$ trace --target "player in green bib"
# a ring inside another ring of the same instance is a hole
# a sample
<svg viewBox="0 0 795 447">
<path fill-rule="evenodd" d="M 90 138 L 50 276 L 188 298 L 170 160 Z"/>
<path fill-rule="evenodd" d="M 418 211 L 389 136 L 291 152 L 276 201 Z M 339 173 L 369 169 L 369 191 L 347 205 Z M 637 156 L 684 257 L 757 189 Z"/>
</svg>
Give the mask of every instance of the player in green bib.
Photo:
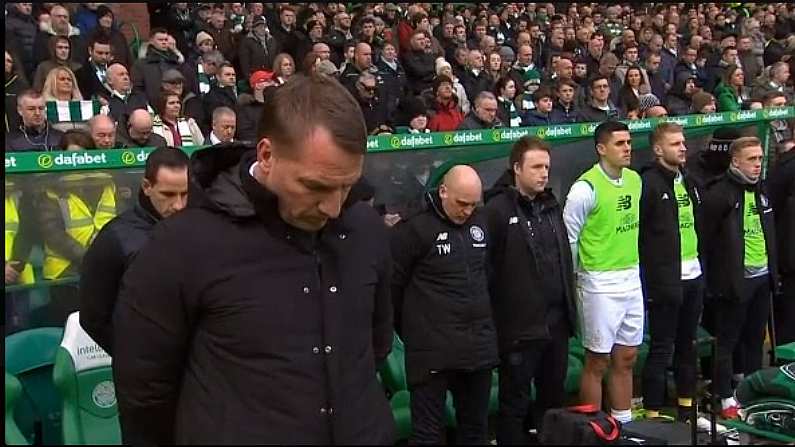
<svg viewBox="0 0 795 447">
<path fill-rule="evenodd" d="M 680 420 L 687 420 L 692 412 L 692 397 L 695 391 L 697 354 L 693 344 L 702 310 L 704 285 L 701 263 L 699 259 L 698 214 L 701 203 L 701 197 L 695 183 L 683 169 L 686 159 L 687 149 L 682 127 L 675 123 L 660 123 L 650 135 L 650 144 L 656 159 L 641 170 L 643 189 L 640 205 L 640 227 L 639 246 L 641 277 L 647 305 L 650 339 L 650 348 L 643 372 L 643 398 L 648 417 L 654 418 L 666 404 L 666 370 L 672 362 L 674 367 Z M 708 424 L 707 419 L 702 419 L 701 424 Z"/>
<path fill-rule="evenodd" d="M 733 397 L 732 376 L 734 372 L 750 374 L 762 367 L 762 348 L 765 336 L 765 326 L 770 312 L 771 290 L 775 293 L 778 283 L 774 226 L 774 214 L 760 181 L 763 152 L 760 140 L 755 137 L 741 137 L 730 144 L 731 164 L 726 174 L 708 186 L 704 199 L 704 243 L 706 247 L 707 287 L 717 301 L 713 311 L 714 329 L 718 342 L 716 355 L 718 367 L 716 391 L 722 398 L 722 418 L 736 418 L 738 407 Z M 742 359 L 742 364 L 733 364 L 734 358 Z"/>
<path fill-rule="evenodd" d="M 622 423 L 631 422 L 632 373 L 638 346 L 642 342 L 644 318 L 643 299 L 640 280 L 638 244 L 641 186 L 641 180 L 638 174 L 628 168 L 631 160 L 631 139 L 629 130 L 625 124 L 615 121 L 606 121 L 595 129 L 595 140 L 599 161 L 576 181 L 568 194 L 564 212 L 564 217 L 577 273 L 578 302 L 582 340 L 586 353 L 580 393 L 582 402 L 602 406 L 602 380 L 609 367 L 608 389 L 611 403 L 611 414 Z"/>
</svg>

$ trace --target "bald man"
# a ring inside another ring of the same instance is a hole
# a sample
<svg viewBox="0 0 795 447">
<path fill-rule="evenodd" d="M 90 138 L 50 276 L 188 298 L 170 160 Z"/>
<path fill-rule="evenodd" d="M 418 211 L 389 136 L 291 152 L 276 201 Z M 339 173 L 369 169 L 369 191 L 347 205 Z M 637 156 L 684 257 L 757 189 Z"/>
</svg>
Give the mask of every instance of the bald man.
<svg viewBox="0 0 795 447">
<path fill-rule="evenodd" d="M 94 143 L 94 149 L 111 149 L 115 148 L 116 142 L 116 124 L 113 119 L 106 115 L 97 115 L 88 120 L 90 134 Z"/>
<path fill-rule="evenodd" d="M 392 240 L 394 267 L 392 294 L 397 332 L 405 342 L 407 382 L 411 397 L 412 433 L 409 444 L 439 444 L 443 441 L 446 392 L 450 390 L 453 394 L 458 426 L 456 444 L 487 444 L 487 420 L 492 368 L 498 364 L 496 331 L 492 318 L 485 265 L 489 239 L 484 217 L 476 208 L 481 199 L 482 187 L 479 176 L 471 167 L 460 165 L 454 167 L 447 173 L 438 189 L 427 194 L 425 209 L 399 223 L 393 228 Z"/>
<path fill-rule="evenodd" d="M 153 125 L 151 116 L 147 110 L 143 109 L 136 109 L 130 115 L 126 124 L 126 129 L 119 127 L 117 131 L 117 142 L 119 147 L 124 148 L 154 147 L 158 148 L 167 146 L 166 140 L 161 136 L 152 132 Z"/>
</svg>

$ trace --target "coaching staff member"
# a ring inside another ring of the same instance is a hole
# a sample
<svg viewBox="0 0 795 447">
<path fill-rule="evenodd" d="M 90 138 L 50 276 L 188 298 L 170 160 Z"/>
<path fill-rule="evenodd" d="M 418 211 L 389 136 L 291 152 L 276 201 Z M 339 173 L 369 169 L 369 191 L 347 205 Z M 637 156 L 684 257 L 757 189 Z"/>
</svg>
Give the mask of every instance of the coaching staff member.
<svg viewBox="0 0 795 447">
<path fill-rule="evenodd" d="M 354 98 L 336 81 L 321 76 L 309 78 L 301 75 L 282 86 L 266 107 L 261 120 L 256 147 L 233 143 L 194 153 L 188 209 L 161 224 L 124 277 L 121 295 L 114 317 L 115 339 L 114 371 L 125 444 L 391 444 L 396 434 L 390 408 L 376 377 L 376 364 L 388 355 L 392 340 L 392 316 L 390 294 L 391 263 L 385 225 L 374 210 L 362 202 L 343 208 L 348 193 L 362 173 L 367 135 L 362 114 Z"/>
</svg>

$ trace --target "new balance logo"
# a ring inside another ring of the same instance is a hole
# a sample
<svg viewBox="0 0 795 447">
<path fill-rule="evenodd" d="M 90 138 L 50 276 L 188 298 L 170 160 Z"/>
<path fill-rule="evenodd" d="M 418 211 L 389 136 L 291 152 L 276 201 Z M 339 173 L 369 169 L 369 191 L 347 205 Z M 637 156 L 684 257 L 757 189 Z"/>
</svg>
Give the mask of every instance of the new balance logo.
<svg viewBox="0 0 795 447">
<path fill-rule="evenodd" d="M 436 241 L 444 241 L 448 240 L 448 234 L 447 232 L 443 232 L 438 234 Z"/>
<path fill-rule="evenodd" d="M 632 208 L 631 197 L 630 195 L 625 195 L 623 196 L 619 196 L 617 204 L 616 211 L 619 211 L 628 210 Z"/>
</svg>

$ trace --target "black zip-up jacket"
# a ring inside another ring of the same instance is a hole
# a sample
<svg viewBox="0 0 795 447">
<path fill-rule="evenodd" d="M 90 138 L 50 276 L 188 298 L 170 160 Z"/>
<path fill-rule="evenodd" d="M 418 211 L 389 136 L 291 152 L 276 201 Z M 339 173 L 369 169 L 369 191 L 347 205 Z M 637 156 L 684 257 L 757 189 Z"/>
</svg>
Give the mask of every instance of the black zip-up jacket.
<svg viewBox="0 0 795 447">
<path fill-rule="evenodd" d="M 513 187 L 513 172 L 507 171 L 494 188 L 486 192 L 486 212 L 491 239 L 490 256 L 490 294 L 499 341 L 500 352 L 504 353 L 520 347 L 522 343 L 534 340 L 546 340 L 550 338 L 549 330 L 555 319 L 562 317 L 567 323 L 572 335 L 576 324 L 576 311 L 573 267 L 567 233 L 562 214 L 562 208 L 551 190 L 547 189 L 532 202 Z M 550 279 L 560 282 L 552 287 L 562 300 L 552 300 L 545 285 Z M 557 256 L 548 256 L 550 250 L 557 250 Z M 533 236 L 540 231 L 544 231 L 538 237 Z M 556 269 L 558 274 L 549 274 Z"/>
<path fill-rule="evenodd" d="M 763 229 L 768 257 L 769 277 L 771 281 L 771 289 L 775 294 L 778 289 L 778 277 L 774 214 L 766 194 L 761 184 L 751 185 L 744 184 L 729 171 L 708 185 L 703 200 L 704 243 L 706 258 L 708 288 L 712 294 L 721 298 L 735 301 L 740 299 L 743 295 L 744 261 L 744 243 L 743 220 L 745 210 L 743 194 L 747 190 L 754 191 Z"/>
<path fill-rule="evenodd" d="M 640 169 L 643 186 L 640 202 L 639 247 L 641 281 L 647 298 L 658 299 L 674 299 L 681 296 L 681 248 L 678 206 L 678 200 L 674 191 L 675 173 L 654 161 Z M 699 254 L 703 248 L 700 227 L 701 222 L 700 215 L 702 198 L 699 189 L 683 169 L 683 182 L 688 195 L 687 199 L 693 207 L 696 233 L 699 238 Z"/>
<path fill-rule="evenodd" d="M 776 166 L 769 175 L 767 185 L 770 195 L 770 200 L 775 211 L 776 231 L 779 259 L 779 264 L 782 274 L 791 275 L 795 274 L 795 150 L 790 150 L 780 156 Z"/>
<path fill-rule="evenodd" d="M 160 223 L 123 278 L 121 293 L 114 314 L 114 339 L 126 341 L 115 346 L 113 362 L 123 438 L 126 444 L 392 444 L 395 431 L 391 410 L 376 376 L 376 361 L 389 355 L 393 333 L 390 293 L 391 263 L 386 227 L 373 209 L 362 202 L 348 207 L 320 231 L 310 234 L 287 225 L 278 214 L 278 198 L 250 176 L 249 169 L 256 159 L 254 147 L 233 142 L 199 151 L 192 158 L 188 208 Z"/>
<path fill-rule="evenodd" d="M 486 267 L 489 236 L 484 215 L 476 211 L 465 225 L 456 225 L 444 213 L 438 193 L 427 193 L 425 209 L 393 227 L 392 241 L 394 265 L 392 289 L 396 326 L 405 343 L 407 379 L 410 387 L 420 384 L 430 377 L 431 371 L 454 370 L 479 370 L 495 366 L 498 362 L 496 333 L 489 299 Z"/>
<path fill-rule="evenodd" d="M 154 226 L 161 218 L 141 190 L 133 208 L 119 215 L 105 225 L 90 246 L 83 257 L 80 280 L 80 323 L 85 330 L 108 354 L 113 355 L 112 330 L 112 315 L 117 299 L 122 277 L 138 252 L 147 242 Z"/>
</svg>

